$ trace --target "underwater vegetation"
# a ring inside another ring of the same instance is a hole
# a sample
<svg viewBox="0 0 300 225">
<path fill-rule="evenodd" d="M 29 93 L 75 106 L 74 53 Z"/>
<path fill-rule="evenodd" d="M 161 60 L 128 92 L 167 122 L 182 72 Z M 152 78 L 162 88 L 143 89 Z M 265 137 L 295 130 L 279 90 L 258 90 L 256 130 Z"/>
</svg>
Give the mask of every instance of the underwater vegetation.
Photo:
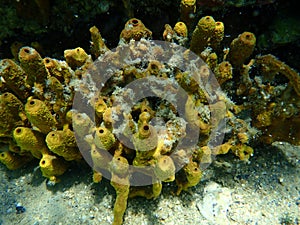
<svg viewBox="0 0 300 225">
<path fill-rule="evenodd" d="M 35 159 L 39 159 L 39 167 L 43 176 L 53 183 L 62 182 L 59 177 L 73 164 L 85 160 L 92 166 L 94 183 L 100 183 L 103 177 L 109 179 L 116 192 L 114 208 L 114 225 L 122 224 L 128 198 L 139 196 L 151 199 L 158 198 L 165 182 L 175 182 L 178 188 L 177 195 L 200 182 L 203 171 L 218 155 L 233 154 L 241 160 L 247 161 L 255 152 L 255 143 L 271 144 L 276 141 L 283 141 L 296 145 L 300 145 L 300 80 L 299 73 L 271 54 L 253 55 L 257 40 L 254 33 L 245 31 L 232 38 L 230 45 L 226 47 L 223 42 L 227 24 L 216 20 L 211 16 L 204 16 L 194 23 L 195 18 L 191 17 L 197 6 L 196 1 L 182 0 L 180 4 L 180 20 L 175 24 L 165 24 L 161 39 L 165 43 L 152 41 L 152 31 L 146 27 L 140 19 L 132 17 L 124 25 L 119 37 L 119 43 L 113 51 L 109 49 L 96 26 L 90 27 L 91 45 L 89 50 L 80 47 L 65 50 L 63 60 L 42 56 L 35 47 L 25 46 L 18 48 L 12 48 L 14 58 L 0 60 L 0 142 L 8 146 L 9 150 L 0 153 L 0 161 L 11 170 L 19 169 Z M 131 15 L 130 5 L 136 1 L 123 1 Z M 41 16 L 41 23 L 48 19 L 46 11 L 39 11 L 45 16 Z M 103 71 L 112 73 L 108 78 L 101 74 Z M 138 90 L 140 95 L 138 99 L 131 90 Z M 143 80 L 130 89 L 128 85 Z M 223 1 L 198 1 L 202 2 L 218 2 L 221 6 Z M 180 68 L 179 63 L 184 63 L 184 69 Z M 41 9 L 46 7 L 35 2 Z"/>
</svg>

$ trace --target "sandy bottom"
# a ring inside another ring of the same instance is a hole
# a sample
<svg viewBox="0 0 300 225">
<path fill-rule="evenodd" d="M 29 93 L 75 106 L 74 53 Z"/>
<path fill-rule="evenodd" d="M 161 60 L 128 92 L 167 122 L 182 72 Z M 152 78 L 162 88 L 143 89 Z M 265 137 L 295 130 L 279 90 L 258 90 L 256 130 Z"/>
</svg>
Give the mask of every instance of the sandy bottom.
<svg viewBox="0 0 300 225">
<path fill-rule="evenodd" d="M 236 225 L 273 224 L 300 224 L 300 171 L 299 160 L 293 166 L 282 152 L 293 147 L 287 144 L 280 147 L 257 146 L 253 157 L 246 163 L 240 161 L 231 155 L 221 156 L 206 170 L 202 180 L 197 186 L 192 188 L 187 192 L 182 192 L 180 196 L 173 196 L 176 189 L 175 184 L 165 183 L 160 197 L 154 200 L 147 200 L 143 198 L 129 199 L 127 210 L 124 217 L 124 225 L 161 224 L 171 225 L 176 224 L 232 224 Z M 75 165 L 60 177 L 62 181 L 54 186 L 48 186 L 40 171 L 36 166 L 38 162 L 16 171 L 8 171 L 5 166 L 0 165 L 0 221 L 0 225 L 17 224 L 21 225 L 88 224 L 99 224 L 104 225 L 112 223 L 113 217 L 112 211 L 115 197 L 115 193 L 108 180 L 104 180 L 99 184 L 92 184 L 92 172 L 90 167 L 84 163 L 80 165 Z M 299 147 L 295 151 L 299 151 Z"/>
</svg>

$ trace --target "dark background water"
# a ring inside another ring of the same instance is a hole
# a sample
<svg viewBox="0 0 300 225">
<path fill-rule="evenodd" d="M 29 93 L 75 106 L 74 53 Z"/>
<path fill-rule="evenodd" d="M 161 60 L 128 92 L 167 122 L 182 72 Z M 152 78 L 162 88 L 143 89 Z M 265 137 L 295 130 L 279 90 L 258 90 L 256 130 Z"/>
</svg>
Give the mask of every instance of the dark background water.
<svg viewBox="0 0 300 225">
<path fill-rule="evenodd" d="M 71 1 L 43 1 L 39 9 L 35 2 L 39 1 L 26 0 L 24 1 L 0 0 L 0 10 L 1 14 L 0 25 L 2 32 L 0 36 L 0 58 L 11 58 L 10 46 L 17 41 L 27 46 L 36 41 L 41 47 L 41 56 L 48 56 L 62 59 L 64 50 L 69 48 L 82 47 L 88 52 L 90 47 L 90 37 L 89 28 L 96 25 L 99 29 L 109 48 L 117 47 L 120 33 L 128 19 L 132 16 L 142 20 L 145 25 L 153 32 L 153 39 L 162 39 L 162 35 L 166 22 L 172 26 L 180 19 L 179 5 L 181 0 L 173 1 L 158 1 L 150 0 L 142 1 L 130 0 L 131 6 L 129 10 L 124 7 L 123 1 L 119 0 L 109 1 L 111 0 L 97 1 L 90 0 L 85 2 L 75 0 Z M 232 39 L 244 31 L 250 31 L 256 34 L 257 40 L 256 54 L 263 54 L 272 53 L 292 67 L 300 71 L 299 57 L 300 43 L 300 15 L 296 6 L 297 1 L 274 0 L 244 1 L 203 1 L 197 1 L 197 11 L 195 15 L 195 23 L 203 16 L 210 15 L 215 19 L 224 23 L 226 36 L 223 42 L 224 47 L 228 47 Z M 211 2 L 218 2 L 213 6 Z"/>
</svg>

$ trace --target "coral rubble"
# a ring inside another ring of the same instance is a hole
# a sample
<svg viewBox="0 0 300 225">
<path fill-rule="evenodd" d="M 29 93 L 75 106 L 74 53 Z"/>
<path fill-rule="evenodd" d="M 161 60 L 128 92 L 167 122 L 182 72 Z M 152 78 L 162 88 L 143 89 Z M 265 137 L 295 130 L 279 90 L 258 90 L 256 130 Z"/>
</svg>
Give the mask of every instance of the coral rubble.
<svg viewBox="0 0 300 225">
<path fill-rule="evenodd" d="M 205 16 L 201 18 L 189 38 L 190 16 L 195 10 L 195 1 L 182 1 L 181 2 L 181 20 L 173 28 L 167 24 L 163 33 L 164 44 L 151 41 L 152 33 L 138 18 L 129 19 L 120 35 L 120 44 L 111 52 L 104 42 L 99 31 L 95 26 L 90 29 L 92 42 L 91 49 L 93 57 L 80 47 L 65 50 L 64 54 L 65 60 L 59 60 L 48 57 L 43 58 L 34 48 L 26 46 L 20 49 L 17 60 L 11 59 L 0 60 L 1 91 L 0 100 L 0 141 L 9 145 L 9 151 L 0 152 L 0 161 L 10 169 L 18 169 L 35 158 L 41 161 L 39 165 L 43 176 L 55 183 L 70 165 L 70 161 L 79 162 L 85 158 L 92 167 L 94 182 L 99 183 L 104 176 L 109 179 L 116 192 L 113 225 L 122 224 L 128 198 L 142 195 L 148 199 L 159 197 L 164 182 L 175 182 L 178 187 L 177 194 L 199 183 L 204 170 L 218 155 L 232 153 L 242 160 L 249 160 L 254 151 L 251 145 L 255 140 L 270 144 L 276 141 L 285 141 L 299 145 L 300 141 L 299 119 L 300 85 L 299 74 L 274 56 L 270 55 L 253 56 L 253 52 L 256 42 L 255 34 L 246 31 L 234 39 L 227 50 L 221 51 L 225 25 L 221 22 L 216 22 L 212 16 Z M 244 118 L 243 114 L 251 114 L 251 120 Z M 184 63 L 184 67 L 180 69 L 179 63 Z M 289 128 L 283 130 L 282 126 Z"/>
</svg>

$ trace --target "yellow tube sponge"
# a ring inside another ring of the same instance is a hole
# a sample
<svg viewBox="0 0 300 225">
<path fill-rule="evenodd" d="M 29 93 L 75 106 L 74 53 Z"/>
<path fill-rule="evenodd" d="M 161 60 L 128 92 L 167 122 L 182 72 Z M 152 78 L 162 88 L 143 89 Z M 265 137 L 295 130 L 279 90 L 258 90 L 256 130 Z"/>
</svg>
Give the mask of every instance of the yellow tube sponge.
<svg viewBox="0 0 300 225">
<path fill-rule="evenodd" d="M 199 54 L 208 46 L 210 41 L 212 38 L 213 37 L 216 26 L 216 23 L 213 17 L 209 16 L 205 16 L 200 19 L 194 31 L 193 32 L 190 44 L 190 50 L 197 54 Z"/>
<path fill-rule="evenodd" d="M 91 27 L 89 31 L 90 31 L 91 37 L 91 53 L 97 58 L 101 55 L 108 51 L 109 50 L 102 38 L 102 37 L 97 27 L 96 26 L 92 26 L 94 27 Z"/>
<path fill-rule="evenodd" d="M 183 168 L 184 175 L 180 176 L 179 175 L 176 179 L 176 182 L 178 186 L 178 189 L 176 193 L 178 195 L 180 194 L 182 190 L 186 190 L 185 191 L 190 187 L 197 185 L 200 181 L 202 176 L 202 172 L 197 163 L 191 160 L 190 161 L 187 165 L 186 164 Z"/>
<path fill-rule="evenodd" d="M 202 176 L 202 172 L 199 167 L 197 163 L 192 161 L 189 162 L 183 169 L 186 174 L 188 183 L 187 186 L 187 187 L 191 187 L 197 185 L 199 183 Z"/>
<path fill-rule="evenodd" d="M 141 112 L 139 116 L 138 125 L 139 129 L 141 129 L 140 132 L 140 135 L 142 135 L 141 137 L 143 138 L 142 136 L 145 135 L 147 135 L 144 137 L 149 137 L 147 136 L 149 133 L 148 131 L 147 134 L 144 134 L 145 130 L 144 132 L 142 129 L 141 130 L 142 125 L 145 125 L 150 121 L 151 117 L 150 113 L 146 111 L 142 111 L 142 114 Z"/>
<path fill-rule="evenodd" d="M 64 91 L 65 90 L 63 85 L 57 78 L 52 76 L 48 78 L 47 83 L 48 92 L 52 93 L 52 96 L 50 96 L 56 100 L 50 103 L 52 107 L 51 107 L 53 111 L 56 115 L 56 117 L 59 122 L 59 124 L 65 124 L 65 118 L 66 110 L 71 104 L 71 103 L 65 100 Z M 52 100 L 47 98 L 45 100 L 50 102 Z"/>
<path fill-rule="evenodd" d="M 212 163 L 212 153 L 210 148 L 208 147 L 210 146 L 202 146 L 204 147 L 200 147 L 198 151 L 196 151 L 196 153 L 193 157 L 197 163 L 201 163 L 202 165 L 206 164 L 208 165 Z"/>
<path fill-rule="evenodd" d="M 34 48 L 26 46 L 27 47 L 22 47 L 19 52 L 19 57 L 20 65 L 27 75 L 27 83 L 31 86 L 33 86 L 35 82 L 37 83 L 44 84 L 49 75 L 48 71 L 46 68 L 42 58 L 40 55 Z"/>
<path fill-rule="evenodd" d="M 109 171 L 110 169 L 111 173 L 116 174 L 121 177 L 121 176 L 128 175 L 129 164 L 128 163 L 127 159 L 121 156 L 117 156 L 115 155 L 112 159 L 109 164 Z M 127 185 L 127 182 L 126 183 Z"/>
<path fill-rule="evenodd" d="M 111 184 L 114 188 L 116 192 L 116 198 L 113 211 L 114 215 L 113 225 L 121 225 L 123 222 L 123 216 L 125 211 L 127 207 L 127 201 L 129 193 L 130 184 L 129 180 L 129 176 L 128 169 L 129 167 L 127 159 L 121 156 L 114 156 L 110 164 L 110 169 L 112 173 Z"/>
<path fill-rule="evenodd" d="M 17 117 L 17 116 L 25 120 L 26 119 L 25 117 L 24 107 L 22 103 L 16 96 L 11 93 L 7 92 L 4 92 L 0 97 L 0 103 L 2 107 L 4 107 Z M 23 113 L 24 115 L 22 115 Z"/>
<path fill-rule="evenodd" d="M 33 159 L 31 155 L 22 155 L 22 156 L 15 153 L 9 151 L 5 151 L 0 153 L 0 162 L 4 164 L 7 168 L 11 170 L 15 170 L 20 168 Z"/>
<path fill-rule="evenodd" d="M 19 147 L 20 147 L 22 151 L 30 151 L 33 156 L 38 159 L 42 158 L 42 155 L 45 154 L 49 153 L 48 149 L 45 142 L 45 138 L 43 134 L 38 131 L 32 129 L 27 127 L 18 127 L 13 131 L 13 135 L 14 139 Z"/>
<path fill-rule="evenodd" d="M 186 100 L 185 107 L 185 112 L 186 120 L 193 126 L 199 127 L 201 133 L 205 134 L 209 133 L 210 129 L 211 129 L 210 124 L 206 123 L 199 117 L 198 112 L 195 107 L 195 103 L 193 97 L 193 95 L 188 95 L 187 102 Z"/>
<path fill-rule="evenodd" d="M 96 148 L 95 145 L 92 145 L 91 148 L 91 156 L 93 164 L 93 169 L 99 172 L 99 170 L 103 169 L 107 169 L 110 161 L 111 161 L 111 155 L 107 151 L 101 150 Z"/>
<path fill-rule="evenodd" d="M 32 99 L 30 97 L 25 105 L 25 111 L 29 121 L 31 122 L 33 126 L 37 127 L 42 133 L 46 134 L 56 128 L 57 122 L 53 115 L 51 113 L 46 105 L 43 101 L 36 99 Z"/>
<path fill-rule="evenodd" d="M 216 53 L 213 52 L 209 54 L 208 53 L 207 57 L 203 58 L 205 57 L 202 57 L 204 55 L 201 55 L 202 58 L 212 71 L 217 67 L 218 61 L 218 57 Z"/>
<path fill-rule="evenodd" d="M 122 40 L 127 43 L 132 39 L 136 41 L 138 41 L 142 38 L 149 38 L 152 36 L 152 32 L 147 28 L 145 26 L 140 19 L 132 18 L 126 22 L 125 26 L 120 35 L 120 40 Z"/>
<path fill-rule="evenodd" d="M 157 147 L 158 139 L 156 131 L 154 127 L 145 122 L 139 126 L 138 131 L 138 132 L 133 135 L 133 143 L 135 147 L 136 152 L 136 156 L 133 162 L 135 166 L 147 165 L 152 164 L 151 159 L 152 159 Z"/>
<path fill-rule="evenodd" d="M 47 178 L 51 181 L 55 183 L 59 182 L 59 179 L 56 177 L 62 175 L 67 169 L 67 163 L 62 159 L 54 155 L 45 154 L 41 159 L 39 165 L 43 176 Z"/>
<path fill-rule="evenodd" d="M 163 39 L 166 41 L 171 42 L 173 39 L 174 34 L 175 36 L 175 32 L 169 24 L 165 24 L 164 29 L 165 27 L 163 34 Z"/>
<path fill-rule="evenodd" d="M 103 115 L 107 108 L 107 105 L 102 97 L 97 97 L 93 103 L 93 106 L 95 110 L 96 115 L 101 119 L 103 118 Z"/>
<path fill-rule="evenodd" d="M 194 20 L 195 15 L 194 15 L 196 11 L 196 0 L 181 0 L 180 7 L 180 19 L 190 27 L 192 24 L 192 23 Z"/>
<path fill-rule="evenodd" d="M 188 29 L 185 23 L 183 22 L 177 22 L 174 27 L 173 29 L 178 36 L 183 37 L 187 37 L 188 35 Z"/>
<path fill-rule="evenodd" d="M 79 67 L 83 66 L 90 57 L 89 56 L 85 51 L 85 50 L 79 47 L 78 47 L 74 49 L 69 49 L 64 51 L 64 56 L 68 65 L 73 69 L 75 69 Z"/>
<path fill-rule="evenodd" d="M 169 24 L 165 24 L 165 28 L 163 34 L 163 38 L 165 41 L 178 43 L 179 45 L 184 46 L 185 46 L 187 41 L 188 41 L 188 30 L 187 26 L 184 22 L 180 21 L 175 24 L 175 25 L 173 29 Z"/>
<path fill-rule="evenodd" d="M 225 30 L 223 22 L 218 21 L 214 24 L 216 25 L 214 31 L 213 30 L 213 35 L 210 41 L 211 45 L 211 46 L 213 49 L 217 49 L 220 45 L 220 44 L 224 37 L 224 28 Z"/>
<path fill-rule="evenodd" d="M 215 73 L 215 75 L 220 85 L 222 85 L 222 84 L 230 79 L 232 79 L 233 71 L 232 65 L 227 61 L 224 61 L 217 65 L 217 66 L 214 71 Z"/>
<path fill-rule="evenodd" d="M 240 68 L 243 65 L 253 52 L 256 42 L 256 38 L 254 34 L 250 32 L 244 32 L 241 34 L 231 42 L 229 52 L 227 56 L 228 61 L 236 68 Z"/>
<path fill-rule="evenodd" d="M 82 156 L 77 147 L 76 138 L 75 140 L 74 132 L 67 128 L 68 129 L 52 131 L 46 136 L 46 141 L 47 145 L 50 150 L 51 151 L 56 154 L 63 157 L 64 159 L 68 161 L 81 159 L 83 157 Z"/>
<path fill-rule="evenodd" d="M 232 144 L 231 144 L 227 142 L 225 143 L 224 143 L 218 146 L 214 149 L 214 152 L 217 154 L 215 155 L 223 154 L 227 154 L 232 147 Z"/>
<path fill-rule="evenodd" d="M 116 181 L 116 178 L 112 178 L 111 184 L 114 188 L 116 192 L 116 198 L 113 211 L 114 215 L 113 225 L 121 225 L 123 222 L 123 216 L 125 211 L 127 207 L 127 201 L 129 193 L 129 178 L 128 181 L 128 185 L 124 185 L 114 181 L 112 180 L 115 179 Z M 122 181 L 123 183 L 125 182 L 123 181 Z"/>
<path fill-rule="evenodd" d="M 19 51 L 25 44 L 21 42 L 16 41 L 12 43 L 10 47 L 10 51 L 13 56 L 13 59 L 16 61 L 18 61 L 18 55 Z"/>
<path fill-rule="evenodd" d="M 23 100 L 28 98 L 30 96 L 31 92 L 31 88 L 26 82 L 26 75 L 24 70 L 12 60 L 10 59 L 4 59 L 0 61 L 0 74 L 4 79 L 7 86 L 17 95 L 19 99 Z"/>
<path fill-rule="evenodd" d="M 161 194 L 162 188 L 162 183 L 159 181 L 154 181 L 152 185 L 152 195 L 151 197 L 155 199 L 156 198 Z"/>
<path fill-rule="evenodd" d="M 173 161 L 172 158 L 166 155 L 162 156 L 158 159 L 154 169 L 154 172 L 157 178 L 162 181 L 167 182 L 171 182 L 175 180 L 175 166 Z"/>
<path fill-rule="evenodd" d="M 60 101 L 64 100 L 63 96 L 64 88 L 62 84 L 56 77 L 52 76 L 51 78 L 50 76 L 48 80 L 47 78 L 47 82 L 48 86 L 50 92 L 55 93 L 56 101 Z"/>
<path fill-rule="evenodd" d="M 67 117 L 70 117 L 72 121 L 73 129 L 75 133 L 78 137 L 83 138 L 90 133 L 91 133 L 91 129 L 92 129 L 94 125 L 92 121 L 89 116 L 84 113 L 79 113 L 75 111 L 72 110 L 67 113 Z"/>
<path fill-rule="evenodd" d="M 112 134 L 110 130 L 104 127 L 98 127 L 100 128 L 96 129 L 94 141 L 96 146 L 101 149 L 104 150 L 110 150 L 115 143 L 116 143 L 116 138 L 115 140 L 114 134 Z"/>
<path fill-rule="evenodd" d="M 72 71 L 65 61 L 61 61 L 47 57 L 43 59 L 45 65 L 51 76 L 56 77 L 60 82 L 65 83 L 69 83 L 72 76 Z"/>
<path fill-rule="evenodd" d="M 112 130 L 113 126 L 112 128 L 113 121 L 112 116 L 112 108 L 110 107 L 108 108 L 107 108 L 103 114 L 103 118 L 104 126 L 109 129 Z"/>
<path fill-rule="evenodd" d="M 19 126 L 23 126 L 26 119 L 26 118 L 22 102 L 15 96 L 8 92 L 6 92 L 0 95 L 0 121 L 1 119 L 0 128 L 0 137 L 12 137 L 12 131 L 15 127 Z"/>
<path fill-rule="evenodd" d="M 162 187 L 162 182 L 158 180 L 154 177 L 152 185 L 152 187 L 150 186 L 141 186 L 139 187 L 135 186 L 130 188 L 129 198 L 140 197 L 144 197 L 147 199 L 154 199 L 158 197 L 161 193 Z"/>
<path fill-rule="evenodd" d="M 186 72 L 177 71 L 176 74 L 175 78 L 177 81 L 181 86 L 185 90 L 189 93 L 193 93 L 198 91 L 199 87 L 199 85 L 191 75 L 190 77 L 190 73 Z"/>
</svg>

